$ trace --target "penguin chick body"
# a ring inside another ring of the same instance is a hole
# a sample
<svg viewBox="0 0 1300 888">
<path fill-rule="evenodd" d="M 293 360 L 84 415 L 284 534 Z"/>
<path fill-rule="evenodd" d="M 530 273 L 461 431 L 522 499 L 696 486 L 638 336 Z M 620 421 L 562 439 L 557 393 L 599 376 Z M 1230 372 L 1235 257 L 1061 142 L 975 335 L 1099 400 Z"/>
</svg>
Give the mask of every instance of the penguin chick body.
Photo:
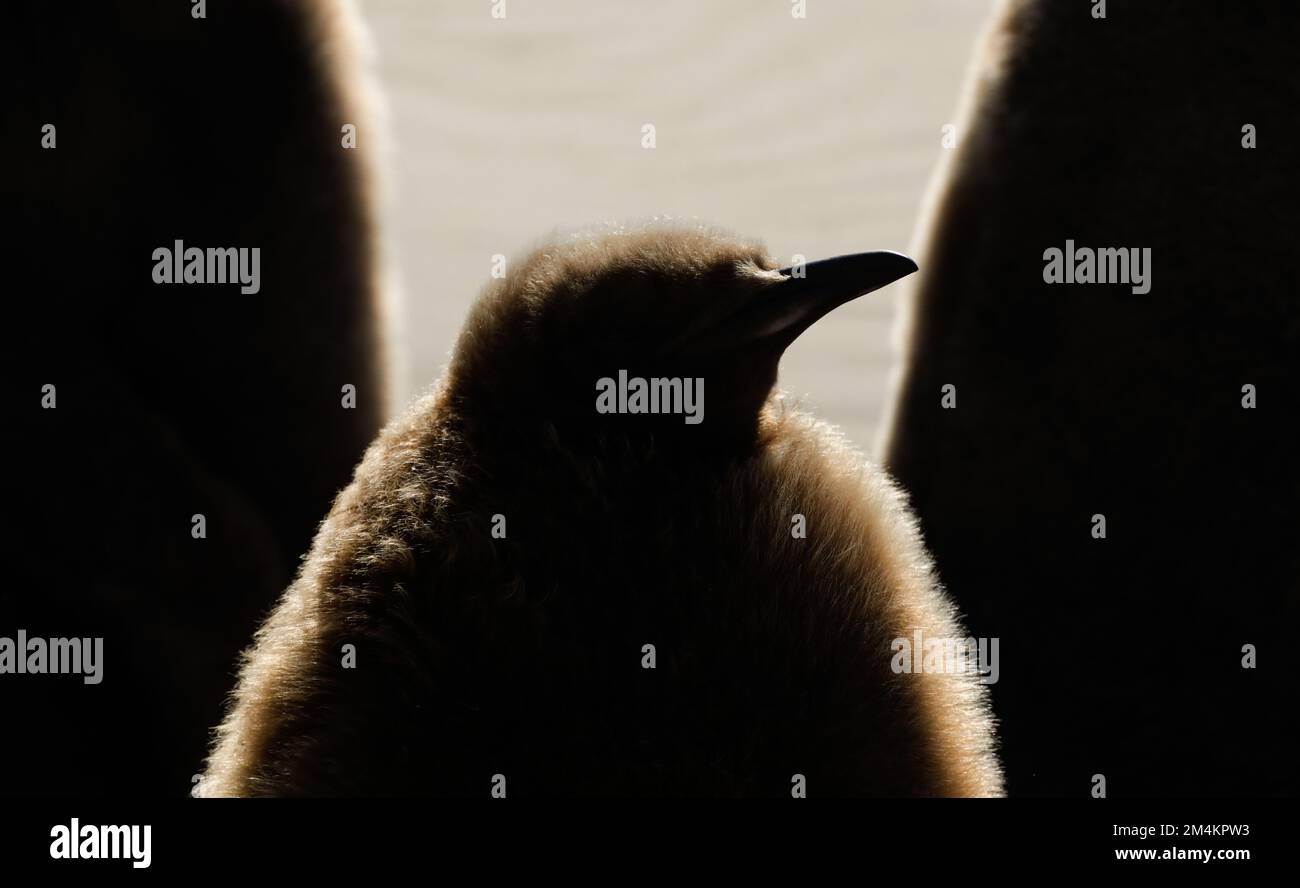
<svg viewBox="0 0 1300 888">
<path fill-rule="evenodd" d="M 486 794 L 494 790 L 515 795 L 785 795 L 801 782 L 812 795 L 996 795 L 1002 789 L 984 688 L 973 673 L 894 672 L 894 638 L 962 636 L 899 491 L 828 427 L 785 405 L 772 390 L 780 354 L 801 330 L 832 307 L 915 268 L 891 253 L 811 264 L 803 282 L 778 270 L 759 248 L 702 230 L 673 228 L 578 239 L 538 249 L 485 294 L 470 314 L 447 372 L 434 391 L 374 443 L 323 525 L 298 577 L 250 648 L 200 790 L 206 795 Z M 704 380 L 704 420 L 692 425 L 681 415 L 600 413 L 595 407 L 598 379 L 630 375 Z"/>
</svg>

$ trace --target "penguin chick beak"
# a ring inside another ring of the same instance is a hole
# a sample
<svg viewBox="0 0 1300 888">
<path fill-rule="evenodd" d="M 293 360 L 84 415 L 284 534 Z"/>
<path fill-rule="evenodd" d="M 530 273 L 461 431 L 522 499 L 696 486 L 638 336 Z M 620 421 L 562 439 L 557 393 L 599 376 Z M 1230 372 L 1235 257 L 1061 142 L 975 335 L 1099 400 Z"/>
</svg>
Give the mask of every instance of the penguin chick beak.
<svg viewBox="0 0 1300 888">
<path fill-rule="evenodd" d="M 848 255 L 780 269 L 781 280 L 765 288 L 721 319 L 705 320 L 670 345 L 670 350 L 680 355 L 700 356 L 735 350 L 750 345 L 775 346 L 778 354 L 815 322 L 840 305 L 885 286 L 918 270 L 916 263 L 907 256 L 891 251 L 874 251 Z"/>
<path fill-rule="evenodd" d="M 918 270 L 918 265 L 910 258 L 894 251 L 875 251 L 847 255 L 805 264 L 800 278 L 798 267 L 783 268 L 779 272 L 785 280 L 774 291 L 771 301 L 765 303 L 766 325 L 760 335 L 781 336 L 787 345 L 818 320 L 836 308 L 856 298 L 881 288 Z"/>
</svg>

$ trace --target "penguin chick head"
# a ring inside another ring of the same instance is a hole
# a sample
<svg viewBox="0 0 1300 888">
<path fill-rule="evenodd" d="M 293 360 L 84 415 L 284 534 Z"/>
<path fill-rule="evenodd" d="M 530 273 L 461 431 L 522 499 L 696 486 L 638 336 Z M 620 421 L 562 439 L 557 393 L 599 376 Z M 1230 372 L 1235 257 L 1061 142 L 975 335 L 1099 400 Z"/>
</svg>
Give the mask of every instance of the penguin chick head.
<svg viewBox="0 0 1300 888">
<path fill-rule="evenodd" d="M 448 371 L 449 392 L 464 412 L 495 427 L 529 428 L 544 423 L 569 441 L 615 437 L 731 449 L 755 441 L 763 408 L 774 388 L 780 356 L 797 336 L 832 309 L 916 270 L 909 258 L 890 252 L 864 253 L 783 269 L 759 246 L 703 228 L 655 227 L 631 232 L 576 237 L 536 249 L 489 289 L 470 312 Z"/>
</svg>

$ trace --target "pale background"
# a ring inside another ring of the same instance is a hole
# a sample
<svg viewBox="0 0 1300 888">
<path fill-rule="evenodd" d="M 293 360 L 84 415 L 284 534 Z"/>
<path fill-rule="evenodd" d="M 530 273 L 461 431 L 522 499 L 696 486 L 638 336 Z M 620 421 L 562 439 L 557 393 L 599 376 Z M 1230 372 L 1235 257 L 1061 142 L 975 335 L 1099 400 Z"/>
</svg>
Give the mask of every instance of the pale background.
<svg viewBox="0 0 1300 888">
<path fill-rule="evenodd" d="M 384 244 L 402 296 L 390 322 L 404 370 L 395 393 L 398 407 L 427 388 L 442 370 L 467 309 L 488 278 L 493 253 L 516 257 L 547 234 L 607 221 L 643 221 L 656 216 L 693 217 L 763 242 L 783 263 L 797 252 L 811 260 L 871 249 L 908 250 L 923 195 L 941 151 L 942 126 L 952 120 L 974 41 L 994 0 L 807 0 L 807 19 L 792 19 L 790 0 L 507 0 L 505 20 L 491 18 L 491 0 L 359 0 L 386 108 L 383 124 Z M 844 306 L 802 335 L 783 360 L 780 384 L 869 452 L 874 444 L 894 354 L 890 338 L 900 283 Z M 642 124 L 657 127 L 657 148 L 641 148 Z"/>
</svg>

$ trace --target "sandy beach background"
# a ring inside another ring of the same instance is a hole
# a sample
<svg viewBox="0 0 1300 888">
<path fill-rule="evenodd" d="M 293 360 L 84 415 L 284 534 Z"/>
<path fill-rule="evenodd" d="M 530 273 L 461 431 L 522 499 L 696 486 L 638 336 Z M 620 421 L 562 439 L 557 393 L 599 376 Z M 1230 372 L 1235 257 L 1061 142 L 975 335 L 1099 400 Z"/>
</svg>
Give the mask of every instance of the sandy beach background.
<svg viewBox="0 0 1300 888">
<path fill-rule="evenodd" d="M 426 389 L 441 371 L 469 305 L 489 278 L 492 254 L 517 256 L 546 235 L 606 222 L 636 222 L 664 216 L 697 219 L 760 240 L 782 261 L 799 252 L 810 260 L 871 249 L 908 250 L 924 193 L 941 151 L 942 126 L 952 120 L 975 38 L 994 0 L 808 0 L 805 20 L 791 17 L 792 0 L 619 0 L 505 0 L 506 18 L 492 18 L 492 1 L 362 0 L 357 4 L 370 33 L 373 66 L 385 97 L 383 235 L 400 296 L 390 321 L 402 368 L 395 394 L 398 407 Z M 842 307 L 803 335 L 785 356 L 780 384 L 870 453 L 874 443 L 893 357 L 891 334 L 900 283 Z M 656 128 L 656 148 L 642 148 L 642 125 Z"/>
</svg>

